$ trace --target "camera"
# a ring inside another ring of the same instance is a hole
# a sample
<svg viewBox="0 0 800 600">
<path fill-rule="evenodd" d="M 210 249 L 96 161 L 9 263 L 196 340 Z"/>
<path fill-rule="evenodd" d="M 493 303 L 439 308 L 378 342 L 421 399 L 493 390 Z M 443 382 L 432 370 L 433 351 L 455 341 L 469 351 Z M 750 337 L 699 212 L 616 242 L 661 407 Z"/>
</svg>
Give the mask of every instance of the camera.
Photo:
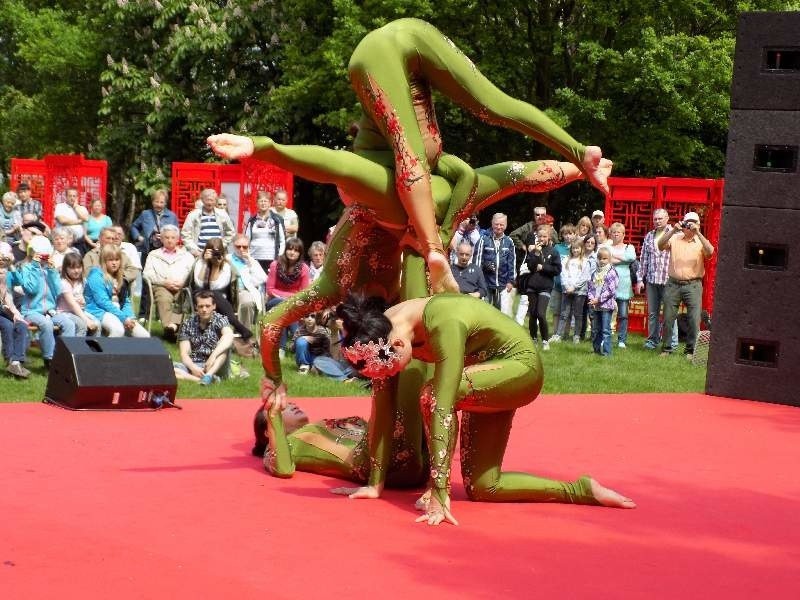
<svg viewBox="0 0 800 600">
<path fill-rule="evenodd" d="M 215 250 L 217 249 L 213 250 L 212 251 L 212 257 L 216 259 L 220 259 L 223 258 L 223 253 L 219 250 Z"/>
<path fill-rule="evenodd" d="M 48 254 L 41 254 L 40 257 L 41 262 L 49 262 L 50 259 L 50 255 Z"/>
<path fill-rule="evenodd" d="M 683 220 L 685 221 L 680 221 L 678 224 L 679 227 L 683 229 L 690 229 L 690 228 L 692 221 L 687 221 Z"/>
</svg>

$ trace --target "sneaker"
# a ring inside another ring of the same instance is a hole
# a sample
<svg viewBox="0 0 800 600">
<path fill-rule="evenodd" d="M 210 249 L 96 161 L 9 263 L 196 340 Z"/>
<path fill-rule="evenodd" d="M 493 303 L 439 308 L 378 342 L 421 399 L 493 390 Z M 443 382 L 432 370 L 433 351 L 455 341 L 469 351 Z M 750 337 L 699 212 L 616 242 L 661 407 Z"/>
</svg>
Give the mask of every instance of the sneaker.
<svg viewBox="0 0 800 600">
<path fill-rule="evenodd" d="M 550 348 L 549 341 L 545 340 L 543 340 L 542 343 L 542 350 L 544 351 L 548 351 Z"/>
<path fill-rule="evenodd" d="M 561 336 L 557 334 L 555 334 L 547 341 L 550 343 L 559 343 L 561 340 Z"/>
<path fill-rule="evenodd" d="M 44 369 L 49 371 L 51 364 L 52 359 L 47 358 L 43 358 L 43 363 Z"/>
<path fill-rule="evenodd" d="M 581 341 L 579 336 L 574 336 L 573 339 L 573 343 L 576 344 L 580 344 Z"/>
<path fill-rule="evenodd" d="M 206 386 L 211 385 L 214 383 L 214 376 L 210 375 L 206 375 L 202 376 L 199 381 L 199 384 L 202 385 Z"/>
<path fill-rule="evenodd" d="M 282 360 L 286 357 L 286 351 L 282 348 L 280 349 L 279 350 L 279 359 Z"/>
<path fill-rule="evenodd" d="M 627 347 L 625 343 L 620 341 L 619 343 L 618 341 L 618 347 L 622 349 L 625 349 Z"/>
<path fill-rule="evenodd" d="M 7 367 L 6 371 L 15 377 L 24 379 L 29 378 L 30 372 L 26 369 L 18 362 L 14 361 Z"/>
<path fill-rule="evenodd" d="M 645 342 L 644 347 L 644 348 L 648 350 L 652 350 L 656 349 L 657 346 L 650 341 L 649 340 Z"/>
<path fill-rule="evenodd" d="M 306 375 L 309 373 L 310 367 L 309 365 L 301 365 L 298 370 L 298 374 L 301 375 Z"/>
</svg>

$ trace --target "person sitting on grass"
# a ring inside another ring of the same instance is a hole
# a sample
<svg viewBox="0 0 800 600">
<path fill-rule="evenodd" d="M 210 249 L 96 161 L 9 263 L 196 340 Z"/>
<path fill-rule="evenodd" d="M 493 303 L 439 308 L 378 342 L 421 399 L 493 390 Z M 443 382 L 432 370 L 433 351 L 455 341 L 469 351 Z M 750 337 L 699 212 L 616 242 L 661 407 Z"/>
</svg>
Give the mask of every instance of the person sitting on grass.
<svg viewBox="0 0 800 600">
<path fill-rule="evenodd" d="M 216 311 L 215 294 L 210 290 L 201 290 L 195 296 L 195 315 L 183 321 L 178 334 L 178 345 L 181 362 L 174 362 L 175 374 L 177 378 L 198 382 L 202 385 L 210 385 L 220 380 L 218 374 L 225 364 L 234 339 L 233 330 L 227 318 Z"/>
</svg>

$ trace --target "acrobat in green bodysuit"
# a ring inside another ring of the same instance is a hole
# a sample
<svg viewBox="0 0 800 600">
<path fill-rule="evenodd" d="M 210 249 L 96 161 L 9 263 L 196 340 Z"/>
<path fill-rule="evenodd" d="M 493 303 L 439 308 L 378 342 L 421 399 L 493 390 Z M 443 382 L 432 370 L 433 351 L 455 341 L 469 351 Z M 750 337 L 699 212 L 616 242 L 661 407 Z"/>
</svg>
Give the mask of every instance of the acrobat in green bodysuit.
<svg viewBox="0 0 800 600">
<path fill-rule="evenodd" d="M 351 82 L 365 112 L 354 145 L 354 151 L 391 149 L 394 156 L 397 195 L 417 236 L 430 269 L 433 291 L 458 291 L 444 257 L 432 208 L 431 172 L 436 167 L 442 151 L 442 141 L 431 98 L 431 90 L 436 89 L 484 121 L 516 130 L 547 145 L 586 173 L 594 185 L 607 193 L 606 178 L 599 169 L 600 148 L 583 146 L 534 106 L 505 94 L 479 72 L 473 63 L 445 36 L 429 23 L 416 19 L 399 19 L 367 34 L 356 47 L 348 64 Z"/>
<path fill-rule="evenodd" d="M 533 401 L 541 389 L 543 377 L 541 362 L 532 340 L 515 322 L 486 303 L 467 295 L 441 294 L 432 297 L 406 301 L 385 311 L 386 323 L 377 326 L 374 311 L 351 298 L 339 309 L 349 335 L 343 353 L 363 373 L 378 380 L 399 373 L 412 358 L 433 364 L 433 377 L 422 389 L 420 400 L 431 463 L 430 484 L 433 495 L 425 520 L 435 525 L 445 518 L 455 523 L 449 510 L 450 469 L 459 427 L 457 411 L 461 411 L 461 462 L 464 485 L 471 500 L 497 502 L 563 502 L 633 508 L 633 502 L 586 477 L 570 483 L 547 479 L 524 473 L 502 472 L 501 467 L 515 411 Z M 373 471 L 379 474 L 385 471 L 391 456 L 385 443 L 371 458 Z M 377 497 L 382 487 L 379 475 L 370 479 L 374 490 L 362 489 L 365 497 Z M 389 439 L 391 433 L 388 429 L 370 432 L 377 438 Z M 379 413 L 387 407 L 375 406 Z"/>
</svg>

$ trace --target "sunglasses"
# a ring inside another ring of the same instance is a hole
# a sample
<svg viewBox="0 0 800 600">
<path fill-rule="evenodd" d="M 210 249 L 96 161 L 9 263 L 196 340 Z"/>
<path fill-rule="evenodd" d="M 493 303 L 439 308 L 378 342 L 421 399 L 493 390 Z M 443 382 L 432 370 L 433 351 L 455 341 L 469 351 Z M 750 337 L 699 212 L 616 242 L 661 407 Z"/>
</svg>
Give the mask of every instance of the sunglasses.
<svg viewBox="0 0 800 600">
<path fill-rule="evenodd" d="M 240 249 L 248 249 L 249 247 L 249 245 L 234 245 L 235 248 Z"/>
</svg>

